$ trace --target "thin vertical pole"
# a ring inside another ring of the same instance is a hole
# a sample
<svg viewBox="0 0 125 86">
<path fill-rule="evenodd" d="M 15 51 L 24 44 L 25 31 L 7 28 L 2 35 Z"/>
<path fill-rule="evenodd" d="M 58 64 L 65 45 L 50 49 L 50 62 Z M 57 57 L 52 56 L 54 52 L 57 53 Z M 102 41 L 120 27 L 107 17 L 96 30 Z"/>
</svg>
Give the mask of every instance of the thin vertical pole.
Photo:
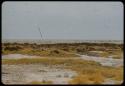
<svg viewBox="0 0 125 86">
<path fill-rule="evenodd" d="M 43 37 L 42 39 L 42 34 L 39 27 L 38 29 L 40 33 L 41 39 L 42 41 Z"/>
</svg>

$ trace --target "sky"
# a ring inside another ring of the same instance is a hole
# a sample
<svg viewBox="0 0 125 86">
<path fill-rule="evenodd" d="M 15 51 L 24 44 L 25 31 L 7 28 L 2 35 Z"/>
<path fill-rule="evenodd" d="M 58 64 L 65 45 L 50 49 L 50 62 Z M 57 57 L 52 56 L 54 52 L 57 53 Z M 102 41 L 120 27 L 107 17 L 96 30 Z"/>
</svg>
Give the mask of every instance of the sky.
<svg viewBox="0 0 125 86">
<path fill-rule="evenodd" d="M 40 28 L 42 35 L 43 39 L 70 39 L 91 40 L 123 40 L 123 3 L 119 2 L 83 2 L 85 1 L 79 2 L 81 1 L 75 2 L 66 2 L 60 1 L 61 2 L 52 1 L 54 2 L 49 2 L 41 1 L 43 2 L 37 1 L 30 2 L 18 1 L 4 1 L 2 5 L 2 39 L 40 39 L 40 34 L 38 28 Z"/>
</svg>

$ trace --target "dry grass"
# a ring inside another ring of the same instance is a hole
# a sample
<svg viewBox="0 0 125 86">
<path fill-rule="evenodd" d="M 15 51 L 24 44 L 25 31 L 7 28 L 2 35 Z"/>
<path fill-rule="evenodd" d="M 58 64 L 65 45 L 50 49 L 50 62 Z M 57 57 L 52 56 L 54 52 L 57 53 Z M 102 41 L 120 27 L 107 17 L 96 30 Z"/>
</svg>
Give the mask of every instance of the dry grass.
<svg viewBox="0 0 125 86">
<path fill-rule="evenodd" d="M 117 56 L 112 58 L 121 58 L 121 54 L 123 54 L 123 50 L 122 50 L 123 45 L 107 44 L 93 44 L 85 43 L 83 44 L 61 44 L 45 45 L 21 44 L 15 44 L 15 45 L 11 44 L 7 44 L 3 46 L 4 48 L 6 47 L 10 47 L 13 49 L 12 47 L 16 45 L 19 47 L 16 48 L 20 47 L 20 49 L 14 50 L 8 50 L 9 48 L 5 50 L 4 51 L 2 47 L 2 55 L 3 54 L 18 53 L 22 54 L 35 55 L 43 56 L 47 56 L 46 58 L 28 59 L 4 59 L 2 60 L 2 64 L 23 64 L 38 64 L 55 65 L 63 65 L 63 68 L 68 69 L 70 69 L 75 71 L 79 74 L 72 80 L 68 82 L 71 84 L 99 84 L 103 82 L 105 78 L 111 78 L 117 80 L 123 80 L 123 67 L 116 68 L 110 67 L 106 67 L 102 66 L 98 63 L 93 61 L 87 61 L 79 59 L 55 59 L 55 57 L 60 58 L 64 57 L 62 58 L 76 57 L 75 53 L 86 53 L 90 51 L 103 51 L 103 53 L 98 54 L 103 57 L 107 57 L 110 55 L 115 55 Z M 32 84 L 39 84 L 43 83 L 44 84 L 43 82 L 33 81 Z M 33 46 L 35 47 L 32 47 Z"/>
<path fill-rule="evenodd" d="M 89 67 L 87 70 L 87 68 L 83 70 L 80 71 L 82 72 L 77 75 L 79 76 L 77 76 L 72 80 L 68 82 L 71 84 L 102 84 L 100 83 L 105 82 L 103 81 L 107 78 L 111 78 L 115 80 L 119 81 L 123 80 L 123 68 L 121 67 L 119 68 L 100 68 L 94 69 L 94 67 L 91 71 L 91 68 L 89 71 Z"/>
<path fill-rule="evenodd" d="M 15 65 L 20 64 L 37 64 L 52 65 L 63 65 L 62 68 L 69 69 L 70 69 L 77 72 L 78 73 L 78 77 L 77 75 L 72 81 L 69 81 L 70 84 L 99 84 L 103 82 L 105 80 L 103 79 L 110 78 L 120 81 L 121 80 L 123 80 L 123 67 L 116 68 L 110 67 L 105 67 L 100 65 L 100 64 L 93 61 L 89 61 L 78 59 L 57 59 L 51 58 L 47 57 L 49 58 L 33 59 L 4 59 L 2 60 L 2 64 L 17 64 Z"/>
<path fill-rule="evenodd" d="M 99 73 L 96 73 L 92 74 L 88 75 L 90 74 L 80 74 L 72 80 L 68 82 L 71 84 L 101 84 L 104 80 L 104 76 L 103 76 Z"/>
<path fill-rule="evenodd" d="M 42 56 L 57 57 L 76 57 L 76 55 L 78 58 L 78 55 L 75 54 L 77 53 L 82 54 L 86 54 L 90 51 L 103 51 L 103 53 L 89 53 L 92 54 L 98 54 L 98 55 L 103 57 L 107 57 L 111 55 L 116 55 L 116 56 L 112 58 L 121 58 L 121 54 L 123 53 L 123 44 L 116 44 L 100 43 L 71 43 L 67 44 L 69 43 L 57 44 L 39 44 L 41 45 L 36 44 L 32 44 L 24 43 L 25 44 L 17 43 L 3 43 L 2 46 L 2 54 L 8 54 L 17 53 L 21 54 L 36 55 Z"/>
</svg>

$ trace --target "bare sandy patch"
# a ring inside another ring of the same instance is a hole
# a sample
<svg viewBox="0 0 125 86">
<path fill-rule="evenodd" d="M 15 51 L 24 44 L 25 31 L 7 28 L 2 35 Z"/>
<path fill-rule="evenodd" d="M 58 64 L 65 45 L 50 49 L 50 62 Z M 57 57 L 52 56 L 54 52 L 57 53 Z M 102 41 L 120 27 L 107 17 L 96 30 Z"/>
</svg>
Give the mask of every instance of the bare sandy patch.
<svg viewBox="0 0 125 86">
<path fill-rule="evenodd" d="M 39 64 L 34 64 L 24 65 L 20 64 L 22 65 L 2 65 L 2 82 L 5 84 L 31 84 L 31 82 L 36 81 L 42 82 L 43 81 L 52 81 L 53 84 L 68 84 L 68 81 L 72 79 L 76 74 L 76 72 L 74 71 L 72 71 L 68 69 L 62 69 L 61 67 L 59 68 L 58 66 L 58 68 L 55 66 L 46 66 Z"/>
</svg>

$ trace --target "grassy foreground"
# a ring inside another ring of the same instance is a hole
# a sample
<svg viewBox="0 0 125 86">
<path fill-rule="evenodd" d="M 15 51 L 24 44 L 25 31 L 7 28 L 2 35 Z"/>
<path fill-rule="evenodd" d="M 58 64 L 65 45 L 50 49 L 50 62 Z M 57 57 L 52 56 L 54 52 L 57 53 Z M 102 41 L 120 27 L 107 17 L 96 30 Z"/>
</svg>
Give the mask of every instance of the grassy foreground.
<svg viewBox="0 0 125 86">
<path fill-rule="evenodd" d="M 15 65 L 22 64 L 28 65 L 26 64 L 37 64 L 50 65 L 48 66 L 55 65 L 62 65 L 62 68 L 69 69 L 76 71 L 78 74 L 78 76 L 74 77 L 74 79 L 70 81 L 69 80 L 69 84 L 100 84 L 107 78 L 109 78 L 120 81 L 123 80 L 123 67 L 116 68 L 110 67 L 105 67 L 100 65 L 100 64 L 93 61 L 87 61 L 79 59 L 56 59 L 48 57 L 48 58 L 32 59 L 4 59 L 2 60 L 2 64 L 7 64 L 11 65 L 11 64 Z M 38 82 L 34 82 L 32 83 L 36 83 Z"/>
<path fill-rule="evenodd" d="M 2 64 L 7 64 L 11 65 L 11 64 L 15 65 L 22 64 L 28 65 L 26 64 L 35 64 L 50 65 L 48 66 L 55 65 L 62 65 L 62 68 L 69 69 L 70 69 L 77 72 L 78 74 L 78 76 L 74 77 L 74 79 L 70 81 L 69 80 L 69 84 L 100 84 L 102 83 L 108 78 L 120 81 L 123 81 L 123 67 L 116 67 L 118 68 L 110 67 L 106 67 L 102 66 L 98 63 L 93 61 L 89 61 L 78 59 L 68 59 L 69 57 L 74 58 L 78 58 L 78 55 L 75 54 L 86 54 L 92 56 L 99 56 L 107 58 L 110 56 L 112 56 L 112 58 L 119 58 L 117 59 L 123 58 L 123 44 L 118 44 L 100 43 L 75 43 L 51 44 L 40 44 L 18 43 L 2 43 L 2 53 L 3 55 L 8 54 L 20 54 L 35 55 L 45 57 L 47 58 L 43 58 L 25 59 L 2 59 Z M 33 81 L 35 82 L 31 82 L 31 84 L 51 84 L 51 82 L 43 82 Z M 55 59 L 57 58 L 68 58 L 66 59 Z M 116 83 L 119 84 L 121 83 Z"/>
</svg>

